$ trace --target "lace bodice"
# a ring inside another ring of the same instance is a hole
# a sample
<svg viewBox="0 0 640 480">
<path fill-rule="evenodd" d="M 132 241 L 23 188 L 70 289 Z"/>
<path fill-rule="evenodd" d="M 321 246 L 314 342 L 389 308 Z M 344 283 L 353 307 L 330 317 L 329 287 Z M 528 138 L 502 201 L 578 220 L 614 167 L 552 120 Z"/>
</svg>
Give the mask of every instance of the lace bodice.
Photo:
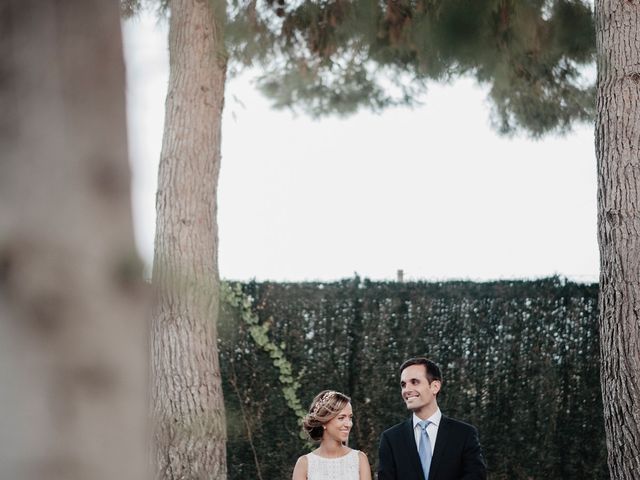
<svg viewBox="0 0 640 480">
<path fill-rule="evenodd" d="M 359 480 L 359 452 L 356 450 L 351 450 L 348 454 L 337 458 L 325 458 L 313 453 L 307 454 L 308 468 L 308 480 Z"/>
</svg>

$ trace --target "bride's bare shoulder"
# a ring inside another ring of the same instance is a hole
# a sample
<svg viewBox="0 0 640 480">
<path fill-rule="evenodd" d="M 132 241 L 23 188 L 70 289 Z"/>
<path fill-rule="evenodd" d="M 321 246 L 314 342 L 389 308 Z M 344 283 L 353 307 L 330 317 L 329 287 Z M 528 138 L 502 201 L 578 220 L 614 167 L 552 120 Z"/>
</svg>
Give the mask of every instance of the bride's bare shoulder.
<svg viewBox="0 0 640 480">
<path fill-rule="evenodd" d="M 292 480 L 307 480 L 308 466 L 308 461 L 306 455 L 304 455 L 299 457 L 294 468 Z"/>
<path fill-rule="evenodd" d="M 359 460 L 359 476 L 360 480 L 372 480 L 371 469 L 367 455 L 364 452 L 360 451 L 358 452 Z"/>
</svg>

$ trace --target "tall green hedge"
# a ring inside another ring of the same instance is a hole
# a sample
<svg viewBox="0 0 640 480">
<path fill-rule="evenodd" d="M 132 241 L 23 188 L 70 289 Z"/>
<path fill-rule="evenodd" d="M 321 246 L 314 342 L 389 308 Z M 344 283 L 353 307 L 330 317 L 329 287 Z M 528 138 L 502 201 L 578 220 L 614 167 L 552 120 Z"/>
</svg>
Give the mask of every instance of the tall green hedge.
<svg viewBox="0 0 640 480">
<path fill-rule="evenodd" d="M 246 283 L 240 288 L 250 300 L 245 307 L 254 315 L 253 326 L 237 303 L 223 302 L 220 330 L 221 361 L 229 431 L 228 456 L 230 479 L 289 480 L 296 458 L 310 447 L 300 436 L 298 419 L 290 397 L 295 394 L 306 408 L 315 394 L 326 387 L 351 395 L 355 418 L 350 445 L 366 452 L 375 469 L 379 433 L 409 416 L 400 397 L 398 365 L 411 356 L 428 356 L 440 364 L 445 379 L 439 402 L 443 413 L 472 423 L 478 427 L 491 479 L 608 479 L 598 366 L 597 286 L 572 283 L 556 278 L 533 281 L 407 283 L 362 281 L 357 278 L 333 283 Z M 261 328 L 262 346 L 256 343 L 256 325 Z"/>
</svg>

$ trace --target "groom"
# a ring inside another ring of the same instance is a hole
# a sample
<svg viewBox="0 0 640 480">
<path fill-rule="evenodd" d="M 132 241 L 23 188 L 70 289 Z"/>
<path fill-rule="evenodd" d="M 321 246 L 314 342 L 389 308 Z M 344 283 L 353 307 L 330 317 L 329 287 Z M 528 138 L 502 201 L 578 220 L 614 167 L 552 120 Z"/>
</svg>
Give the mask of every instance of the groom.
<svg viewBox="0 0 640 480">
<path fill-rule="evenodd" d="M 439 367 L 433 362 L 425 358 L 413 358 L 404 362 L 400 368 L 401 379 L 400 383 L 402 396 L 408 408 L 414 413 L 411 418 L 385 431 L 381 436 L 379 450 L 378 480 L 486 480 L 486 467 L 482 455 L 477 432 L 473 426 L 442 415 L 437 403 L 437 396 L 442 384 L 442 377 Z"/>
</svg>

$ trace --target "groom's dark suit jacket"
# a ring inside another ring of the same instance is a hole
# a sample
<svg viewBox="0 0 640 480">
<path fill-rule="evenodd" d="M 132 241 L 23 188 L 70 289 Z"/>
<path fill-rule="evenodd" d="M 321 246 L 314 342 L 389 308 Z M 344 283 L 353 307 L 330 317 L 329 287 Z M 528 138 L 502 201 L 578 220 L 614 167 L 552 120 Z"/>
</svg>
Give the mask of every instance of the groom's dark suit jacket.
<svg viewBox="0 0 640 480">
<path fill-rule="evenodd" d="M 429 473 L 429 478 L 425 479 L 416 446 L 412 418 L 386 430 L 381 436 L 379 450 L 378 480 L 485 480 L 486 476 L 486 467 L 481 451 L 477 430 L 473 426 L 443 415 L 439 424 L 437 436 Z"/>
</svg>

